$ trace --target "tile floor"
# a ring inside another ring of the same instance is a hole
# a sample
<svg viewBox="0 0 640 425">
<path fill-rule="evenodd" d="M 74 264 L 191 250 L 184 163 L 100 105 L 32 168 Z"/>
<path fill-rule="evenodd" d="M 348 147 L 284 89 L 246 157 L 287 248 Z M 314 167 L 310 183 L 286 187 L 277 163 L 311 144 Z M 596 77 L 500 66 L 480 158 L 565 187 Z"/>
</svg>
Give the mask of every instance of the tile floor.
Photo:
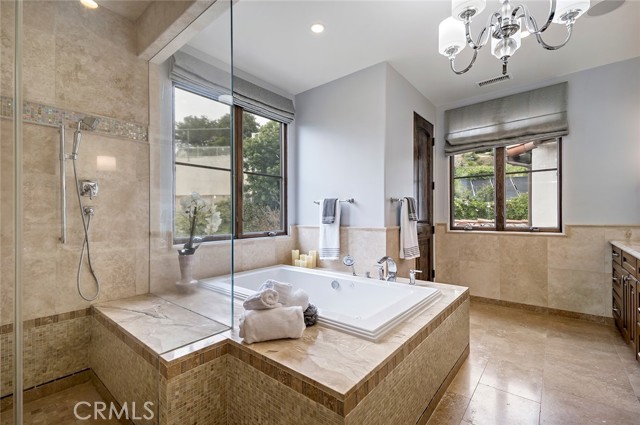
<svg viewBox="0 0 640 425">
<path fill-rule="evenodd" d="M 471 306 L 470 322 L 471 328 L 470 354 L 451 384 L 427 425 L 525 425 L 532 424 L 585 425 L 589 424 L 640 425 L 640 364 L 633 359 L 633 352 L 624 342 L 614 327 L 475 302 Z"/>
<path fill-rule="evenodd" d="M 25 404 L 24 415 L 24 425 L 120 425 L 119 421 L 114 419 L 110 420 L 97 419 L 99 420 L 82 420 L 75 418 L 73 409 L 76 403 L 80 401 L 86 401 L 91 403 L 97 401 L 104 401 L 91 382 L 86 382 L 75 386 L 43 398 L 32 401 Z M 0 413 L 0 425 L 13 425 L 13 413 L 11 409 Z M 85 417 L 92 414 L 92 410 L 87 406 L 78 406 L 78 413 L 80 417 Z"/>
</svg>

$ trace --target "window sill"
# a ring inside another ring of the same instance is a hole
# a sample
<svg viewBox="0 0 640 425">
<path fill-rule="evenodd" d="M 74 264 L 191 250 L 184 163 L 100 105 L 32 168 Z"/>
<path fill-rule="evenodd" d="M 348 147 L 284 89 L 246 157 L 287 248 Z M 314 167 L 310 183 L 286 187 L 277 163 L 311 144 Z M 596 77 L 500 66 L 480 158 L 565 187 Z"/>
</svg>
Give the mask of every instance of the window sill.
<svg viewBox="0 0 640 425">
<path fill-rule="evenodd" d="M 514 236 L 512 235 L 523 236 L 540 236 L 563 237 L 568 237 L 564 231 L 558 232 L 534 232 L 512 231 L 478 230 L 454 230 L 447 227 L 446 233 L 460 234 L 489 235 L 507 235 Z"/>
<path fill-rule="evenodd" d="M 232 242 L 239 244 L 248 243 L 252 241 L 261 242 L 268 240 L 276 240 L 280 239 L 291 238 L 291 234 L 284 234 L 282 235 L 257 237 L 245 238 L 234 239 L 218 240 L 203 242 L 199 245 L 204 247 L 211 246 L 219 246 L 229 244 Z M 182 249 L 185 244 L 173 244 L 172 247 L 174 249 Z"/>
</svg>

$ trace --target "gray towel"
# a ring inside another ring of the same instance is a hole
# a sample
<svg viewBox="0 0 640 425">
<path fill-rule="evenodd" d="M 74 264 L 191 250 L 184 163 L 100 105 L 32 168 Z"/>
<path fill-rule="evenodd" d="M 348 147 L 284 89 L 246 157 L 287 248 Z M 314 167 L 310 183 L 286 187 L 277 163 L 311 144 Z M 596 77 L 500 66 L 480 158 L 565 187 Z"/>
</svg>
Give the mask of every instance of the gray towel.
<svg viewBox="0 0 640 425">
<path fill-rule="evenodd" d="M 410 221 L 416 221 L 418 220 L 417 215 L 417 204 L 415 198 L 411 197 L 404 197 L 406 203 L 407 201 L 408 212 Z"/>
<path fill-rule="evenodd" d="M 323 213 L 322 214 L 322 224 L 333 224 L 335 220 L 336 208 L 337 198 L 326 198 L 323 200 L 322 209 Z"/>
<path fill-rule="evenodd" d="M 303 315 L 305 324 L 307 327 L 312 326 L 316 323 L 318 316 L 318 311 L 316 306 L 312 304 L 309 304 L 308 309 L 304 310 Z"/>
</svg>

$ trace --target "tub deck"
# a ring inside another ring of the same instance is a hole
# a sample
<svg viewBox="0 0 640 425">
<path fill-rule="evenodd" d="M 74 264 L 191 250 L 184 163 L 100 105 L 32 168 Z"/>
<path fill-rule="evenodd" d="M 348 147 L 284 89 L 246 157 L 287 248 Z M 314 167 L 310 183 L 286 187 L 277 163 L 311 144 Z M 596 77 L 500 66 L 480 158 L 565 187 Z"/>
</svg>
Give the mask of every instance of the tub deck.
<svg viewBox="0 0 640 425">
<path fill-rule="evenodd" d="M 378 342 L 372 342 L 318 325 L 306 329 L 302 338 L 295 340 L 278 340 L 247 345 L 243 343 L 236 328 L 190 342 L 178 348 L 163 351 L 129 325 L 136 313 L 136 303 L 146 304 L 163 301 L 153 294 L 94 306 L 96 318 L 102 323 L 125 330 L 126 338 L 120 338 L 136 352 L 142 351 L 148 362 L 156 367 L 161 378 L 169 382 L 180 379 L 210 362 L 228 357 L 225 368 L 235 367 L 237 374 L 253 380 L 256 369 L 275 380 L 279 388 L 299 405 L 309 401 L 319 404 L 327 415 L 319 423 L 349 423 L 349 416 L 364 415 L 367 400 L 373 402 L 382 395 L 384 385 L 409 370 L 432 369 L 428 382 L 434 389 L 426 404 L 433 400 L 442 386 L 468 352 L 469 334 L 468 314 L 469 292 L 467 287 L 419 281 L 423 285 L 439 289 L 443 295 L 431 307 L 398 325 Z M 208 291 L 179 297 L 189 314 L 204 313 L 213 309 L 220 314 L 229 303 L 229 298 Z M 123 324 L 118 322 L 122 312 L 117 303 L 125 304 L 128 318 Z M 240 302 L 235 302 L 235 315 L 239 316 L 243 310 Z M 251 385 L 268 385 L 261 381 Z M 148 315 L 142 320 L 153 321 Z M 426 406 L 419 407 L 422 414 Z M 158 318 L 158 330 L 162 319 Z"/>
</svg>

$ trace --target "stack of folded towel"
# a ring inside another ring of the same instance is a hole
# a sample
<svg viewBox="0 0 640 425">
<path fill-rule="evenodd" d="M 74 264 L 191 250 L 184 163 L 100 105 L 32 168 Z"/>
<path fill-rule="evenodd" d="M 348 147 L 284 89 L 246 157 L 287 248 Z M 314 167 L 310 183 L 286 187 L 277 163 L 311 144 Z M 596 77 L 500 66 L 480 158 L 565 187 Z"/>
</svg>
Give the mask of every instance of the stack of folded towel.
<svg viewBox="0 0 640 425">
<path fill-rule="evenodd" d="M 305 322 L 303 312 L 309 308 L 309 298 L 306 292 L 301 289 L 294 290 L 291 284 L 268 279 L 262 284 L 257 292 L 246 299 L 243 305 L 245 312 L 241 315 L 239 323 L 240 329 L 240 335 L 246 343 L 250 343 L 285 338 L 300 338 L 305 328 Z"/>
</svg>

